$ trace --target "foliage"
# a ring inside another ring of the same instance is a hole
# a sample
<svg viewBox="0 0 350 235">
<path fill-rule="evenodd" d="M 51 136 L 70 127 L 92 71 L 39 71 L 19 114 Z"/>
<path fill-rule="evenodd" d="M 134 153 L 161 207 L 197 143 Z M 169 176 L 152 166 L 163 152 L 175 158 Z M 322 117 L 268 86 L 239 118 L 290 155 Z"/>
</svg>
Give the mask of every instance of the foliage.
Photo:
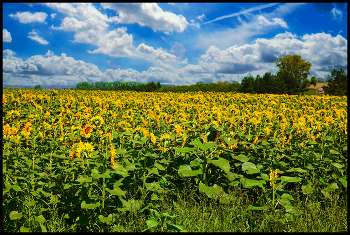
<svg viewBox="0 0 350 235">
<path fill-rule="evenodd" d="M 322 87 L 326 94 L 332 95 L 343 96 L 347 96 L 347 74 L 345 74 L 344 70 L 341 68 L 338 70 L 334 68 L 331 73 L 331 77 L 329 74 L 327 79 L 328 83 L 327 86 L 324 86 Z"/>
<path fill-rule="evenodd" d="M 41 86 L 42 85 L 36 85 L 34 88 L 35 90 L 40 89 L 42 89 Z"/>
<path fill-rule="evenodd" d="M 133 91 L 150 92 L 154 91 L 160 88 L 161 88 L 161 84 L 159 82 L 156 84 L 153 82 L 145 84 L 136 82 L 124 82 L 124 83 L 119 81 L 111 82 L 105 82 L 99 81 L 101 82 L 95 82 L 95 84 L 90 84 L 86 82 L 80 83 L 77 84 L 77 86 L 76 90 L 90 90 L 119 91 Z"/>
<path fill-rule="evenodd" d="M 162 231 L 182 231 L 191 229 L 176 220 L 187 212 L 169 213 L 161 212 L 161 203 L 167 199 L 174 205 L 180 201 L 179 192 L 190 192 L 192 205 L 197 205 L 210 199 L 216 205 L 232 205 L 237 199 L 246 201 L 246 215 L 249 219 L 249 213 L 259 213 L 266 223 L 273 221 L 275 215 L 281 216 L 280 221 L 287 224 L 308 210 L 304 203 L 310 201 L 324 205 L 324 201 L 336 203 L 335 196 L 347 197 L 347 96 L 300 96 L 206 92 L 168 93 L 126 91 L 105 92 L 101 90 L 14 90 L 3 90 L 3 230 L 10 232 L 37 232 L 54 231 L 54 223 L 64 225 L 63 231 L 88 232 L 112 231 L 122 218 L 133 221 L 135 214 L 145 216 L 144 224 L 138 225 L 139 230 Z M 204 84 L 211 87 L 225 84 Z M 275 171 L 274 178 L 268 175 Z M 247 221 L 248 226 L 255 222 Z"/>
<path fill-rule="evenodd" d="M 279 68 L 278 72 L 283 79 L 285 80 L 285 84 L 287 84 L 287 94 L 291 94 L 295 93 L 295 89 L 300 89 L 300 91 L 302 91 L 308 87 L 310 81 L 306 77 L 311 74 L 309 71 L 311 67 L 311 63 L 307 61 L 302 60 L 300 55 L 288 55 L 286 56 L 281 58 L 275 62 L 276 66 Z"/>
<path fill-rule="evenodd" d="M 241 84 L 234 82 L 231 83 L 227 82 L 218 81 L 217 83 L 209 83 L 197 82 L 196 84 L 192 85 L 187 85 L 171 87 L 164 87 L 160 89 L 156 90 L 156 92 L 173 92 L 177 93 L 192 92 L 200 92 L 198 91 L 205 92 L 209 91 L 214 92 L 231 92 L 235 93 L 239 92 L 241 85 Z"/>
</svg>

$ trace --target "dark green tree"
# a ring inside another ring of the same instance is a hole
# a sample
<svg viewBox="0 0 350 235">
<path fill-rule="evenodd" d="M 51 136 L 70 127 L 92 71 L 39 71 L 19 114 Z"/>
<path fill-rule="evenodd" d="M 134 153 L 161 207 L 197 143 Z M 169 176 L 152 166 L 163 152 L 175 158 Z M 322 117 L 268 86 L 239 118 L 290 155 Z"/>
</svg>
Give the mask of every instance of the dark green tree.
<svg viewBox="0 0 350 235">
<path fill-rule="evenodd" d="M 42 90 L 41 85 L 36 85 L 34 88 L 34 89 L 39 90 L 41 90 L 41 88 Z"/>
<path fill-rule="evenodd" d="M 247 77 L 245 77 L 243 78 L 241 83 L 242 87 L 242 92 L 245 93 L 249 93 L 253 94 L 256 93 L 254 89 L 255 83 L 255 79 L 251 76 Z"/>
<path fill-rule="evenodd" d="M 331 72 L 331 77 L 329 74 L 328 77 L 328 82 L 327 86 L 324 86 L 322 87 L 325 93 L 326 94 L 340 96 L 347 96 L 347 74 L 345 74 L 344 70 L 341 68 L 338 70 L 334 68 Z"/>
<path fill-rule="evenodd" d="M 275 62 L 276 66 L 279 68 L 278 72 L 278 76 L 283 79 L 285 80 L 286 87 L 288 95 L 289 94 L 295 94 L 295 86 L 297 90 L 302 91 L 303 85 L 302 86 L 303 82 L 306 86 L 307 84 L 307 77 L 311 74 L 309 71 L 311 67 L 311 63 L 307 61 L 302 60 L 300 55 L 288 55 L 286 56 L 281 58 Z"/>
</svg>

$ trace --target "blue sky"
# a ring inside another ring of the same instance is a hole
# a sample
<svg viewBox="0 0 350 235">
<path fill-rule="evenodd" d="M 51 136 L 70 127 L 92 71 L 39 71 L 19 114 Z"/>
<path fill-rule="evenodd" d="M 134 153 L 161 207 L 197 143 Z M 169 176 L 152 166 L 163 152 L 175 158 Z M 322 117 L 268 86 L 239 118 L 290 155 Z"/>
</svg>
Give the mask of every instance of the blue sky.
<svg viewBox="0 0 350 235">
<path fill-rule="evenodd" d="M 240 82 L 246 76 L 262 76 L 267 72 L 277 73 L 277 69 L 274 62 L 283 56 L 296 54 L 312 64 L 311 74 L 320 78 L 327 78 L 333 68 L 343 68 L 347 74 L 347 3 L 257 3 L 3 3 L 3 85 L 19 85 L 34 86 L 39 84 L 43 87 L 75 87 L 77 83 L 85 82 L 92 83 L 99 81 L 109 82 L 114 81 L 159 82 L 163 84 L 188 85 L 198 82 L 236 81 Z"/>
</svg>

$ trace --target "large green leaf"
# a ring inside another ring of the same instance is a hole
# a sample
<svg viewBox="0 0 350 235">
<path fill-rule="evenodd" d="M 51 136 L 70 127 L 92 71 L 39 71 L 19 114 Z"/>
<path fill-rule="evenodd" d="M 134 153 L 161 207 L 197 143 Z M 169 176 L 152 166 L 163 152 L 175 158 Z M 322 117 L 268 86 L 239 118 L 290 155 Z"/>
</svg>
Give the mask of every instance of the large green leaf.
<svg viewBox="0 0 350 235">
<path fill-rule="evenodd" d="M 191 177 L 196 176 L 200 174 L 204 174 L 203 173 L 202 169 L 193 170 L 190 165 L 181 165 L 178 170 L 178 174 L 182 177 Z"/>
<path fill-rule="evenodd" d="M 11 211 L 9 215 L 10 219 L 12 220 L 16 220 L 22 218 L 22 213 L 20 213 L 17 211 Z"/>
<path fill-rule="evenodd" d="M 208 162 L 210 162 L 216 166 L 220 168 L 226 172 L 229 172 L 230 170 L 230 164 L 228 160 L 221 158 L 217 159 L 219 160 L 212 160 L 208 159 Z"/>
<path fill-rule="evenodd" d="M 246 172 L 248 174 L 252 174 L 259 173 L 260 171 L 254 163 L 248 162 L 246 162 L 242 164 L 242 170 Z"/>
<path fill-rule="evenodd" d="M 231 153 L 232 158 L 236 159 L 242 162 L 248 162 L 249 160 L 250 159 L 246 156 L 242 154 L 241 154 L 237 156 L 236 156 L 232 154 Z"/>
<path fill-rule="evenodd" d="M 183 147 L 185 148 L 175 148 L 173 149 L 177 152 L 184 153 L 191 152 L 195 150 L 195 148 Z"/>
<path fill-rule="evenodd" d="M 301 186 L 303 194 L 309 194 L 313 193 L 315 189 L 310 185 L 312 184 L 307 184 L 309 185 L 302 185 L 302 188 Z"/>
<path fill-rule="evenodd" d="M 284 182 L 299 182 L 303 179 L 302 178 L 298 177 L 296 177 L 282 176 L 281 177 L 281 181 Z"/>
<path fill-rule="evenodd" d="M 86 203 L 84 200 L 81 204 L 81 208 L 84 209 L 95 209 L 95 208 L 100 206 L 100 202 L 93 204 L 95 203 L 87 204 Z"/>
<path fill-rule="evenodd" d="M 215 184 L 214 186 L 210 187 L 207 186 L 201 182 L 199 184 L 199 192 L 204 193 L 210 198 L 212 198 L 216 199 L 220 196 L 224 195 L 225 194 L 222 188 L 219 186 Z"/>
<path fill-rule="evenodd" d="M 105 188 L 106 191 L 113 195 L 118 196 L 124 196 L 126 193 L 127 192 L 122 190 L 118 187 L 114 186 L 114 189 L 112 190 L 108 188 Z"/>
<path fill-rule="evenodd" d="M 241 180 L 243 187 L 247 188 L 251 188 L 257 186 L 263 188 L 266 183 L 264 180 L 259 180 L 244 178 L 241 179 Z"/>
</svg>

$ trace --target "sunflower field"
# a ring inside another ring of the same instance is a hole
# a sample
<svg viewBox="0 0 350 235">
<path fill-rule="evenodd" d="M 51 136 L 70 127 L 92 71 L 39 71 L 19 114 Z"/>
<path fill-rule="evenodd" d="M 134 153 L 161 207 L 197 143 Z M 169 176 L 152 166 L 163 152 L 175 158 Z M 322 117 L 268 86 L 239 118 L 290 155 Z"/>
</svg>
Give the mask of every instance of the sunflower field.
<svg viewBox="0 0 350 235">
<path fill-rule="evenodd" d="M 153 93 L 126 91 L 24 90 L 17 89 L 9 90 L 3 89 L 3 231 L 47 231 L 47 225 L 54 211 L 61 216 L 65 224 L 86 227 L 90 227 L 92 231 L 106 231 L 111 224 L 115 224 L 115 214 L 136 211 L 146 212 L 150 210 L 152 204 L 175 196 L 177 191 L 194 188 L 199 199 L 205 197 L 215 200 L 221 204 L 229 204 L 232 198 L 228 190 L 236 190 L 255 198 L 262 194 L 269 195 L 269 205 L 250 205 L 252 210 L 267 210 L 271 207 L 282 209 L 288 218 L 295 216 L 294 199 L 297 195 L 318 200 L 331 198 L 334 193 L 347 194 L 347 96 L 310 96 L 206 92 L 172 93 Z M 168 223 L 170 227 L 181 230 L 180 226 Z M 154 226 L 149 222 L 148 227 Z"/>
</svg>

